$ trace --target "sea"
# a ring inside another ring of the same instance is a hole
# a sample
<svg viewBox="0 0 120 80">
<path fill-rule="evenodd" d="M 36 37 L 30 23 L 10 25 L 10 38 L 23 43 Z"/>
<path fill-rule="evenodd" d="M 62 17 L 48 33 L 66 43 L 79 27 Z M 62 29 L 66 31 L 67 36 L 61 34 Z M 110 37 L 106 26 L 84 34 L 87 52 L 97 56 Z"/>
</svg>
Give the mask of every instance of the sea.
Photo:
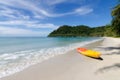
<svg viewBox="0 0 120 80">
<path fill-rule="evenodd" d="M 67 53 L 69 51 L 81 46 L 101 40 L 103 38 L 97 37 L 73 37 L 69 38 L 69 37 L 64 38 L 62 37 L 54 37 L 56 38 L 50 37 L 0 37 L 0 78 L 13 74 L 22 70 L 30 66 L 41 62 L 45 60 L 47 60 L 53 57 L 58 56 L 58 55 Z"/>
</svg>

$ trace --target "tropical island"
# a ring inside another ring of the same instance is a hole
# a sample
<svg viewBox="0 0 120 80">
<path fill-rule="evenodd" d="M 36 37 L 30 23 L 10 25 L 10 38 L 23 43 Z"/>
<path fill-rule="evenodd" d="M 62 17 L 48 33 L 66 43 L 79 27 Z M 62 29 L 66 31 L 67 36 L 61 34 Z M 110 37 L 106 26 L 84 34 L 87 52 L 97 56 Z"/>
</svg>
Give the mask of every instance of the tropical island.
<svg viewBox="0 0 120 80">
<path fill-rule="evenodd" d="M 72 37 L 83 36 L 81 37 L 86 36 L 94 37 L 92 36 L 99 37 L 107 36 L 112 37 L 120 37 L 120 4 L 117 5 L 113 8 L 111 12 L 112 18 L 112 20 L 110 24 L 103 26 L 95 27 L 91 27 L 84 25 L 73 26 L 65 25 L 61 26 L 56 30 L 55 30 L 48 35 L 48 37 Z"/>
</svg>

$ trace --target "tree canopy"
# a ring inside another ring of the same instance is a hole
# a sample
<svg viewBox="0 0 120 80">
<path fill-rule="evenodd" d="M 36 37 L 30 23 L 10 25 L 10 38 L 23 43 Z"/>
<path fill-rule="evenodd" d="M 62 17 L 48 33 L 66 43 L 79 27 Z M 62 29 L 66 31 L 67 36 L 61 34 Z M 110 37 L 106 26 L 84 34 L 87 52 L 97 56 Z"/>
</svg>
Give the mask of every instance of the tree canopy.
<svg viewBox="0 0 120 80">
<path fill-rule="evenodd" d="M 112 13 L 113 18 L 112 23 L 112 30 L 113 30 L 115 35 L 118 36 L 120 36 L 120 4 L 119 4 L 113 8 Z"/>
<path fill-rule="evenodd" d="M 57 36 L 62 37 L 71 37 L 84 36 L 103 36 L 104 34 L 104 26 L 99 27 L 91 28 L 88 26 L 83 25 L 73 26 L 64 25 L 60 27 L 56 30 L 55 30 L 48 35 L 50 37 L 59 37 Z"/>
</svg>

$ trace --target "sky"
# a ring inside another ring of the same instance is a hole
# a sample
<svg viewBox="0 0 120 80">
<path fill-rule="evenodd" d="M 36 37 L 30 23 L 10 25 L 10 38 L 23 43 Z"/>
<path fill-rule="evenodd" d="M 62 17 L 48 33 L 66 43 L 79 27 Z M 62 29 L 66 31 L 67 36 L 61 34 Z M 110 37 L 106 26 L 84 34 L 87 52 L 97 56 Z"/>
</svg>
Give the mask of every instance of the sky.
<svg viewBox="0 0 120 80">
<path fill-rule="evenodd" d="M 65 25 L 73 25 L 71 26 L 80 25 L 86 25 L 92 27 L 102 26 L 110 23 L 112 19 L 111 15 L 111 11 L 116 4 L 117 4 L 117 0 L 0 0 L 0 36 L 46 36 L 52 31 L 56 29 L 60 26 Z"/>
</svg>

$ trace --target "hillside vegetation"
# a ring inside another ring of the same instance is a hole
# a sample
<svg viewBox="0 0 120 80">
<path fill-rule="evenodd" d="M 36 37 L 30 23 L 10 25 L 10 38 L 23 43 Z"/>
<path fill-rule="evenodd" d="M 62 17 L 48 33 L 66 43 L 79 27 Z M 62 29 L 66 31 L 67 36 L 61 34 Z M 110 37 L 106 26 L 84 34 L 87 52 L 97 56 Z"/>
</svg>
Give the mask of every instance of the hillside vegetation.
<svg viewBox="0 0 120 80">
<path fill-rule="evenodd" d="M 76 26 L 72 26 L 64 25 L 60 27 L 56 30 L 55 30 L 48 35 L 50 37 L 59 37 L 57 36 L 62 37 L 71 37 L 84 36 L 103 36 L 104 35 L 105 27 L 104 26 L 92 28 L 88 26 L 82 25 Z"/>
</svg>

